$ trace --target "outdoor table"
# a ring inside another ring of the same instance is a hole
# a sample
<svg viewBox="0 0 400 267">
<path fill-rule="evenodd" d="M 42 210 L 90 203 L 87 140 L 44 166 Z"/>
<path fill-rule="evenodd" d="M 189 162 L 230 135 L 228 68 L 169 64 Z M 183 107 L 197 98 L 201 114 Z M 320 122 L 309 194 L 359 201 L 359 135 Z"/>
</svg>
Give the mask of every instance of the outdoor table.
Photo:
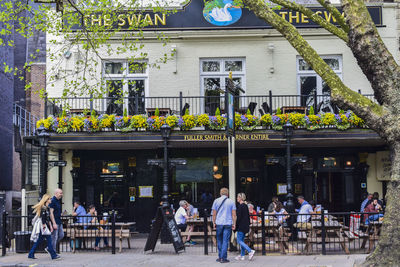
<svg viewBox="0 0 400 267">
<path fill-rule="evenodd" d="M 112 236 L 112 231 L 111 229 L 112 225 L 111 221 L 106 223 L 72 223 L 68 224 L 68 228 L 66 230 L 67 236 L 71 237 L 72 241 L 78 238 L 106 237 L 111 238 Z M 115 222 L 115 227 L 118 228 L 115 232 L 115 237 L 119 238 L 120 242 L 119 251 L 120 253 L 122 250 L 122 239 L 126 237 L 128 244 L 129 249 L 130 247 L 130 227 L 136 224 L 136 222 Z M 75 242 L 72 242 L 72 251 L 75 252 Z"/>
<path fill-rule="evenodd" d="M 369 254 L 372 248 L 374 242 L 379 239 L 379 237 L 382 225 L 382 221 L 371 221 L 368 225 L 368 226 L 365 233 L 366 234 L 363 239 L 363 241 L 361 247 L 362 248 L 364 249 L 366 244 L 367 238 L 369 241 L 369 246 L 367 252 Z"/>
<path fill-rule="evenodd" d="M 204 227 L 204 218 L 199 218 L 193 219 L 195 218 L 191 218 L 186 220 L 187 227 L 185 231 L 180 233 L 183 236 L 189 236 L 187 235 L 194 236 L 204 236 L 204 231 L 197 231 L 189 232 L 190 225 L 191 226 L 193 226 L 193 229 L 201 227 Z M 208 236 L 211 236 L 213 244 L 216 246 L 217 242 L 216 241 L 216 231 L 213 231 L 212 221 L 213 220 L 209 219 L 207 224 Z"/>
<path fill-rule="evenodd" d="M 339 242 L 339 243 L 346 254 L 350 253 L 346 245 L 345 239 L 342 234 L 342 230 L 343 226 L 342 224 L 335 220 L 329 220 L 324 222 L 325 233 L 325 243 L 335 243 Z M 311 228 L 307 230 L 307 237 L 305 249 L 308 253 L 311 248 L 313 243 L 322 243 L 322 224 L 320 220 L 318 221 L 311 221 Z"/>
<path fill-rule="evenodd" d="M 282 254 L 286 254 L 286 250 L 284 250 L 288 248 L 287 240 L 288 242 L 289 235 L 286 231 L 284 227 L 280 225 L 276 219 L 268 219 L 265 224 L 265 234 L 272 234 L 272 238 L 268 239 L 271 241 L 275 241 L 279 246 L 279 249 L 281 253 Z M 249 235 L 250 241 L 254 242 L 254 236 L 256 232 L 260 232 L 262 229 L 262 223 L 259 221 L 251 224 L 250 225 L 250 230 Z"/>
</svg>

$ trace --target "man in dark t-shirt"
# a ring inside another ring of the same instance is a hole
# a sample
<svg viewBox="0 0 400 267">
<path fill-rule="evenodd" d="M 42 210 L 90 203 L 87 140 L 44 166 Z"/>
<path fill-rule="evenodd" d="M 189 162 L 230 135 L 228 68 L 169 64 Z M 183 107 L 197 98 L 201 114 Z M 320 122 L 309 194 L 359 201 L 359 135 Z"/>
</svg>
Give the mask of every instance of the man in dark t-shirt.
<svg viewBox="0 0 400 267">
<path fill-rule="evenodd" d="M 53 227 L 52 238 L 52 242 L 54 250 L 56 250 L 57 243 L 64 237 L 64 235 L 61 218 L 61 199 L 63 195 L 63 193 L 61 189 L 56 189 L 53 197 L 49 206 L 50 208 L 50 216 Z"/>
</svg>

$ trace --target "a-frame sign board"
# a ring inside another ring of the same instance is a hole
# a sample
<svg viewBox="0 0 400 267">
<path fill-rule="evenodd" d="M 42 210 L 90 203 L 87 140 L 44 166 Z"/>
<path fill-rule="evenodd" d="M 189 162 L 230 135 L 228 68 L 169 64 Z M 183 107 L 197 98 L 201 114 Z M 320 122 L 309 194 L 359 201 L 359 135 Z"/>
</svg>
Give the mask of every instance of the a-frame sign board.
<svg viewBox="0 0 400 267">
<path fill-rule="evenodd" d="M 168 207 L 158 207 L 156 215 L 156 219 L 152 226 L 152 228 L 145 245 L 144 252 L 150 250 L 154 251 L 158 238 L 160 234 L 163 223 L 164 223 L 170 235 L 172 243 L 174 247 L 176 253 L 179 253 L 180 251 L 185 250 L 185 247 L 174 217 L 172 209 Z"/>
</svg>

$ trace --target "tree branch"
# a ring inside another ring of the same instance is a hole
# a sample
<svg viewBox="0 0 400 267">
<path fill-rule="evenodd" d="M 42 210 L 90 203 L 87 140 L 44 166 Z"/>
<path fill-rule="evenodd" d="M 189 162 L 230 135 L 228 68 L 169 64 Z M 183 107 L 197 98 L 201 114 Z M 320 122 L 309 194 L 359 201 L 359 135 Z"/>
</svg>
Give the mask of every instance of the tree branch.
<svg viewBox="0 0 400 267">
<path fill-rule="evenodd" d="M 344 18 L 337 8 L 333 5 L 327 0 L 316 0 L 331 13 L 336 20 L 339 25 L 341 26 L 342 30 L 346 32 L 347 34 L 349 31 L 349 27 L 346 22 Z"/>
<path fill-rule="evenodd" d="M 369 81 L 374 91 L 374 94 L 379 103 L 392 107 L 396 113 L 400 113 L 400 68 L 380 37 L 367 9 L 363 0 L 343 0 L 342 3 L 346 18 L 347 23 L 350 27 L 349 36 L 349 46 L 358 62 L 358 64 Z"/>
<path fill-rule="evenodd" d="M 313 69 L 327 84 L 331 89 L 332 100 L 342 106 L 352 110 L 366 121 L 368 125 L 374 125 L 374 128 L 380 128 L 382 124 L 381 118 L 384 114 L 383 107 L 373 102 L 367 98 L 353 91 L 343 84 L 341 80 L 329 66 L 305 40 L 294 26 L 278 15 L 261 0 L 244 0 L 244 3 L 254 12 L 256 16 L 265 21 L 281 33 Z"/>
<path fill-rule="evenodd" d="M 339 38 L 348 43 L 348 38 L 347 33 L 343 30 L 337 27 L 320 16 L 312 11 L 312 10 L 294 2 L 290 2 L 286 0 L 270 0 L 270 1 L 294 11 L 297 11 L 305 15 L 319 25 Z"/>
</svg>

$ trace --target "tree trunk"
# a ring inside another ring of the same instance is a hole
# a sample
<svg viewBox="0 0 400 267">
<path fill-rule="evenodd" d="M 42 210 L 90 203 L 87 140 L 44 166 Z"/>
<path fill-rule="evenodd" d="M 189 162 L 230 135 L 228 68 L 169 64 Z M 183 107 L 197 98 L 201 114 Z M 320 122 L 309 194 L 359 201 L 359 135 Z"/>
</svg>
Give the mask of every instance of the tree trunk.
<svg viewBox="0 0 400 267">
<path fill-rule="evenodd" d="M 390 145 L 392 168 L 391 180 L 388 185 L 388 190 L 386 196 L 386 208 L 380 237 L 375 250 L 367 258 L 363 265 L 364 266 L 385 266 L 389 267 L 394 266 L 400 266 L 400 211 L 399 207 L 400 199 L 400 143 L 397 142 Z"/>
</svg>

